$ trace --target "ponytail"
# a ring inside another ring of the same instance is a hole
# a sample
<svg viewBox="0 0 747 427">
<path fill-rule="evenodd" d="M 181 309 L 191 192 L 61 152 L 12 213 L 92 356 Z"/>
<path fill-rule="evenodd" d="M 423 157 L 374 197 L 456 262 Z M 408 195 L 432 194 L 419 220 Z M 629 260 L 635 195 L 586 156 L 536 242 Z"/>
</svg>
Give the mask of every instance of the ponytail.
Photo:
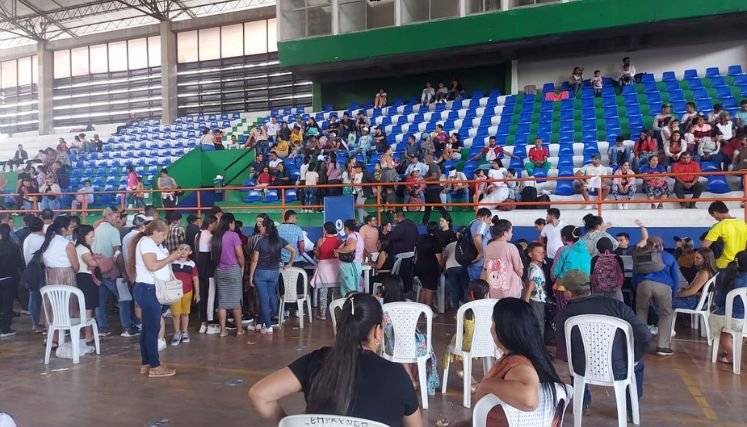
<svg viewBox="0 0 747 427">
<path fill-rule="evenodd" d="M 61 230 L 69 227 L 71 222 L 69 217 L 59 216 L 54 219 L 53 223 L 49 225 L 45 234 L 45 238 L 43 243 L 39 250 L 43 254 L 48 248 L 52 241 L 55 236 L 60 234 Z"/>
</svg>

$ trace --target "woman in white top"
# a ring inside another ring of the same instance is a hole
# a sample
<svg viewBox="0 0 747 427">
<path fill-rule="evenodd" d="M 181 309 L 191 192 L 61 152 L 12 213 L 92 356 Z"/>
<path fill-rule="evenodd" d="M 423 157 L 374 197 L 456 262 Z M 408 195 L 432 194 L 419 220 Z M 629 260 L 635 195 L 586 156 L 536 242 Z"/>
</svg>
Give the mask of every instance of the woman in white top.
<svg viewBox="0 0 747 427">
<path fill-rule="evenodd" d="M 312 163 L 309 167 L 306 172 L 303 176 L 305 183 L 305 187 L 303 190 L 305 194 L 304 205 L 310 208 L 303 209 L 303 212 L 312 212 L 312 209 L 309 207 L 317 204 L 317 195 L 318 189 L 314 187 L 317 185 L 319 178 L 318 168 L 316 164 Z"/>
<path fill-rule="evenodd" d="M 131 243 L 128 270 L 129 277 L 134 277 L 133 298 L 142 311 L 142 332 L 140 336 L 141 357 L 142 361 L 140 373 L 152 377 L 166 377 L 175 375 L 176 370 L 160 365 L 158 347 L 158 338 L 161 321 L 161 305 L 156 296 L 155 279 L 168 280 L 172 277 L 171 264 L 183 255 L 183 249 L 170 254 L 162 244 L 165 240 L 169 227 L 164 221 L 156 219 L 147 225 L 142 233 L 136 236 Z"/>
<path fill-rule="evenodd" d="M 75 236 L 76 244 L 75 248 L 78 257 L 79 269 L 76 275 L 77 286 L 84 293 L 86 315 L 88 319 L 92 317 L 95 309 L 99 304 L 99 287 L 94 283 L 92 274 L 98 266 L 97 262 L 93 257 L 91 247 L 94 237 L 94 230 L 92 226 L 86 224 L 82 224 L 76 229 Z M 93 339 L 92 328 L 89 326 L 85 328 L 85 339 L 86 343 L 92 343 Z"/>
<path fill-rule="evenodd" d="M 70 234 L 70 218 L 61 216 L 57 216 L 47 229 L 44 242 L 41 247 L 42 257 L 45 266 L 46 280 L 46 285 L 61 285 L 76 286 L 75 275 L 79 268 L 78 257 L 73 244 L 65 238 Z M 76 318 L 79 314 L 77 301 L 71 300 L 71 315 Z M 52 337 L 47 338 L 53 340 L 53 347 L 56 347 L 57 339 L 57 332 L 55 332 Z"/>
<path fill-rule="evenodd" d="M 356 163 L 353 169 L 351 178 L 351 182 L 354 186 L 353 187 L 353 193 L 355 197 L 355 205 L 358 206 L 357 210 L 359 219 L 361 223 L 365 223 L 365 218 L 369 215 L 362 205 L 364 205 L 366 201 L 365 193 L 363 187 L 358 184 L 362 184 L 363 176 L 363 167 L 362 163 Z"/>
<path fill-rule="evenodd" d="M 200 333 L 206 333 L 215 334 L 219 333 L 219 328 L 214 318 L 215 285 L 213 276 L 214 270 L 211 259 L 211 244 L 213 233 L 217 227 L 218 221 L 217 217 L 210 214 L 206 214 L 202 222 L 200 232 L 196 235 L 194 245 L 197 250 L 196 262 L 200 284 L 209 284 L 200 286 L 200 300 L 198 304 L 199 317 L 201 322 Z"/>
</svg>

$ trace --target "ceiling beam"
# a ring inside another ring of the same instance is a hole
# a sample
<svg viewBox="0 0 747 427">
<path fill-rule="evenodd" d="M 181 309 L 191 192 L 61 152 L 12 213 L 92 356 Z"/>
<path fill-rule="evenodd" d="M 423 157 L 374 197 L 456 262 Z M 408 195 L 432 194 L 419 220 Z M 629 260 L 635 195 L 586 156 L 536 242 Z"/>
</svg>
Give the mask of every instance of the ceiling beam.
<svg viewBox="0 0 747 427">
<path fill-rule="evenodd" d="M 61 23 L 59 21 L 49 17 L 46 12 L 39 9 L 35 6 L 26 0 L 17 0 L 22 4 L 28 8 L 33 11 L 39 16 L 44 18 L 50 23 L 54 25 L 58 28 L 63 32 L 68 34 L 73 37 L 77 35 L 71 31 L 67 28 Z"/>
</svg>

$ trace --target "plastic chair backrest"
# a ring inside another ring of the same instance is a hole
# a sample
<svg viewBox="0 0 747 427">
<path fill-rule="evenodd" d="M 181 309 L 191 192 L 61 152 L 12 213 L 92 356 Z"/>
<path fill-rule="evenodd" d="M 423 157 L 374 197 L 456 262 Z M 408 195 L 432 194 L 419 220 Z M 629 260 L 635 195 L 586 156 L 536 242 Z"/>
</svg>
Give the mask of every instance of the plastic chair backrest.
<svg viewBox="0 0 747 427">
<path fill-rule="evenodd" d="M 414 360 L 418 358 L 418 351 L 415 336 L 419 319 L 424 314 L 426 321 L 426 348 L 430 349 L 432 344 L 432 323 L 433 313 L 430 307 L 426 305 L 412 302 L 395 302 L 382 305 L 384 314 L 388 315 L 393 327 L 394 339 L 394 347 L 391 359 L 403 359 Z"/>
<path fill-rule="evenodd" d="M 85 302 L 83 292 L 79 289 L 73 286 L 63 285 L 47 285 L 40 289 L 43 301 L 46 297 L 50 304 L 43 304 L 46 317 L 52 319 L 52 326 L 57 327 L 72 327 L 72 319 L 70 308 L 70 300 L 73 295 L 77 297 L 80 315 L 80 322 L 85 323 L 87 319 L 85 313 Z"/>
<path fill-rule="evenodd" d="M 737 297 L 741 298 L 742 303 L 743 307 L 747 307 L 747 288 L 738 288 L 732 290 L 727 294 L 726 298 L 725 317 L 726 317 L 724 330 L 732 330 L 731 326 L 732 320 L 733 309 L 734 301 Z M 747 322 L 743 322 L 742 332 L 742 336 L 747 336 Z"/>
<path fill-rule="evenodd" d="M 337 308 L 341 311 L 343 306 L 347 299 L 348 298 L 339 298 L 331 302 L 329 306 L 329 310 L 332 322 L 334 335 L 336 335 L 337 329 Z"/>
<path fill-rule="evenodd" d="M 392 275 L 396 275 L 398 274 L 401 267 L 401 265 L 402 261 L 406 259 L 410 259 L 414 258 L 415 254 L 414 252 L 406 252 L 395 255 L 395 259 L 394 264 L 393 264 L 391 273 Z"/>
<path fill-rule="evenodd" d="M 280 420 L 278 427 L 305 427 L 312 425 L 322 427 L 352 426 L 367 427 L 387 427 L 385 424 L 360 418 L 335 415 L 317 414 L 305 414 L 299 415 L 287 416 Z"/>
<path fill-rule="evenodd" d="M 492 299 L 483 299 L 469 302 L 463 305 L 458 309 L 457 315 L 456 336 L 454 348 L 458 351 L 462 350 L 464 335 L 464 326 L 465 316 L 468 311 L 472 311 L 475 322 L 474 332 L 470 349 L 470 353 L 473 358 L 486 357 L 495 357 L 496 353 L 496 347 L 491 334 L 493 308 L 498 300 Z"/>
<path fill-rule="evenodd" d="M 546 392 L 540 387 L 540 402 L 538 406 L 535 410 L 529 412 L 525 412 L 515 408 L 505 403 L 499 398 L 492 394 L 488 394 L 478 401 L 473 411 L 473 427 L 487 427 L 487 416 L 491 409 L 496 406 L 501 405 L 507 420 L 510 427 L 549 427 L 553 425 L 562 425 L 564 414 L 570 400 L 569 389 L 571 387 L 564 384 L 555 384 L 556 398 L 554 402 L 550 399 L 551 395 Z M 554 424 L 557 416 L 559 424 Z"/>
<path fill-rule="evenodd" d="M 301 299 L 306 298 L 308 278 L 305 270 L 297 267 L 286 267 L 281 270 L 281 274 L 284 285 L 284 295 L 283 297 L 286 302 L 293 302 Z M 303 279 L 303 290 L 301 295 L 298 295 L 297 288 L 297 282 L 299 274 Z"/>
<path fill-rule="evenodd" d="M 633 334 L 631 325 L 627 322 L 613 317 L 601 315 L 580 315 L 569 318 L 565 323 L 564 327 L 569 369 L 572 375 L 577 375 L 585 377 L 587 383 L 599 385 L 613 385 L 615 380 L 612 363 L 613 346 L 617 330 L 621 330 L 625 337 L 627 356 L 627 378 L 632 378 L 634 358 L 633 347 Z M 573 365 L 571 340 L 573 328 L 578 328 L 582 341 L 586 364 L 584 376 L 576 372 Z"/>
<path fill-rule="evenodd" d="M 701 295 L 699 299 L 698 303 L 694 310 L 697 311 L 707 310 L 710 306 L 710 303 L 712 298 L 714 286 L 716 279 L 719 273 L 715 275 L 706 282 L 701 290 Z"/>
</svg>

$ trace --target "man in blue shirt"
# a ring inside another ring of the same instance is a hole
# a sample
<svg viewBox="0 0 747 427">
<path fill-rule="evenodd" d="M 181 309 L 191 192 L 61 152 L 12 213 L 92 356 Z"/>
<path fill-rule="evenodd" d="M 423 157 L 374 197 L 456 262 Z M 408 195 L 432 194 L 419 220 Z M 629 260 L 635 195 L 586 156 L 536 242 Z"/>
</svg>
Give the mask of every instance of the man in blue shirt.
<svg viewBox="0 0 747 427">
<path fill-rule="evenodd" d="M 473 262 L 467 266 L 467 270 L 470 280 L 479 279 L 482 273 L 484 262 L 484 256 L 490 236 L 490 227 L 492 214 L 489 208 L 480 208 L 476 215 L 476 219 L 471 222 L 469 226 L 470 234 L 477 251 L 477 256 Z"/>
<path fill-rule="evenodd" d="M 297 213 L 293 210 L 289 210 L 285 212 L 283 224 L 277 226 L 279 236 L 290 244 L 295 245 L 298 249 L 294 260 L 290 260 L 290 251 L 284 248 L 281 249 L 281 260 L 283 264 L 291 262 L 294 267 L 303 268 L 304 263 L 301 255 L 305 252 L 304 237 L 303 230 L 296 224 L 297 220 Z M 303 293 L 303 279 L 299 276 L 297 284 L 297 290 L 299 294 Z M 281 290 L 281 296 L 284 290 L 282 275 L 279 279 L 279 287 Z"/>
</svg>

